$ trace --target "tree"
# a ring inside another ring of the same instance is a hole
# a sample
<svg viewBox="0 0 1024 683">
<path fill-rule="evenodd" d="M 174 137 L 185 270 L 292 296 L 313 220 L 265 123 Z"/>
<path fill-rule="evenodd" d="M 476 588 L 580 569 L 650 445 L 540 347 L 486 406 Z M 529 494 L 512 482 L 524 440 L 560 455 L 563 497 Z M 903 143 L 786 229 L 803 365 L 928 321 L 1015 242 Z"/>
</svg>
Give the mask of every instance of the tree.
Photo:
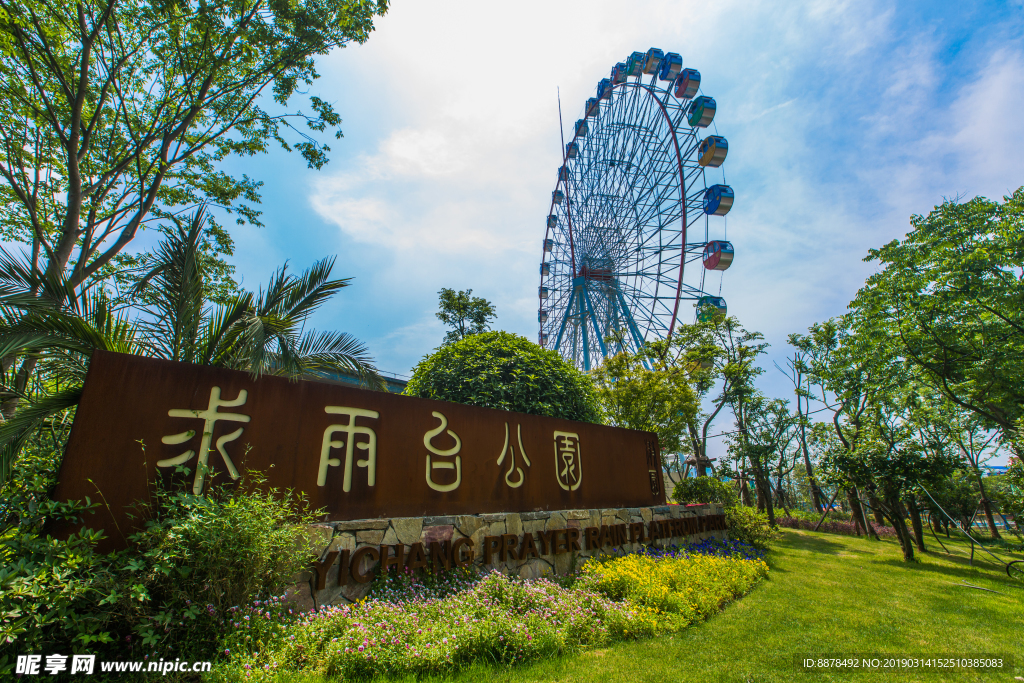
<svg viewBox="0 0 1024 683">
<path fill-rule="evenodd" d="M 644 347 L 639 353 L 620 352 L 604 360 L 600 366 L 591 372 L 607 422 L 614 426 L 657 433 L 664 466 L 675 469 L 680 478 L 686 475 L 678 459 L 666 462 L 665 454 L 679 453 L 687 428 L 700 408 L 685 371 L 660 362 L 656 351 Z"/>
<path fill-rule="evenodd" d="M 601 423 L 600 401 L 590 378 L 562 359 L 557 352 L 544 349 L 520 336 L 501 331 L 473 334 L 459 341 L 443 345 L 432 354 L 424 357 L 417 366 L 405 390 L 406 395 L 524 413 L 595 423 Z"/>
<path fill-rule="evenodd" d="M 1024 187 L 1001 203 L 978 197 L 966 202 L 946 201 L 927 216 L 914 215 L 911 219 L 912 231 L 903 239 L 869 252 L 868 261 L 878 261 L 883 270 L 868 279 L 851 306 L 862 317 L 884 322 L 895 353 L 919 369 L 922 378 L 953 403 L 979 416 L 986 426 L 1000 429 L 1007 438 L 1024 410 L 1024 312 Z"/>
<path fill-rule="evenodd" d="M 439 293 L 439 310 L 436 314 L 437 318 L 450 327 L 454 328 L 447 333 L 443 343 L 448 344 L 459 341 L 471 335 L 483 333 L 489 329 L 489 322 L 496 317 L 495 306 L 485 299 L 480 297 L 471 297 L 472 289 L 457 292 L 453 289 L 443 288 Z"/>
<path fill-rule="evenodd" d="M 995 540 L 1000 538 L 993 515 L 991 500 L 987 495 L 981 467 L 989 457 L 988 453 L 994 446 L 998 432 L 984 428 L 982 417 L 965 410 L 945 398 L 933 395 L 930 401 L 923 405 L 918 420 L 920 424 L 921 439 L 956 448 L 960 458 L 970 469 L 975 479 L 980 497 L 980 503 L 992 536 Z"/>
<path fill-rule="evenodd" d="M 871 345 L 867 336 L 858 335 L 855 329 L 853 316 L 846 315 L 812 325 L 806 335 L 791 334 L 788 341 L 803 354 L 808 376 L 808 384 L 818 387 L 820 403 L 832 413 L 830 422 L 839 446 L 819 433 L 815 435 L 815 440 L 824 447 L 819 463 L 839 462 L 851 455 L 858 446 L 864 431 L 865 416 L 870 404 L 871 388 L 874 377 L 882 372 L 878 365 L 883 347 L 877 349 Z M 832 484 L 846 489 L 846 496 L 855 520 L 865 525 L 865 532 L 873 537 L 878 538 L 861 506 L 860 489 L 843 470 L 834 470 L 829 478 Z"/>
<path fill-rule="evenodd" d="M 912 561 L 914 540 L 906 528 L 903 501 L 923 482 L 931 482 L 950 473 L 956 461 L 944 451 L 924 448 L 917 437 L 914 421 L 915 410 L 920 401 L 920 383 L 915 380 L 915 368 L 897 356 L 882 321 L 861 316 L 857 310 L 823 326 L 813 326 L 808 337 L 793 336 L 793 340 L 813 359 L 812 367 L 823 392 L 822 400 L 833 412 L 833 426 L 843 448 L 829 452 L 821 465 L 848 480 L 850 484 L 867 492 L 873 507 L 887 518 L 895 529 L 906 561 Z M 917 543 L 922 543 L 919 523 L 915 523 L 918 532 Z M 834 398 L 829 400 L 826 391 Z"/>
<path fill-rule="evenodd" d="M 809 370 L 806 360 L 806 353 L 797 349 L 792 358 L 787 359 L 787 370 L 783 370 L 776 362 L 776 367 L 790 378 L 793 383 L 796 397 L 798 440 L 808 482 L 813 506 L 817 511 L 824 511 L 825 504 L 819 485 L 815 478 L 807 443 L 807 430 L 809 423 L 809 407 L 812 396 L 810 391 Z"/>
<path fill-rule="evenodd" d="M 337 371 L 358 374 L 371 388 L 385 388 L 362 343 L 347 334 L 306 329 L 309 317 L 328 299 L 350 283 L 348 279 L 330 279 L 334 259 L 324 259 L 297 276 L 288 273 L 287 264 L 273 273 L 265 290 L 236 293 L 226 304 L 210 306 L 201 249 L 204 214 L 200 209 L 187 224 L 179 221 L 156 250 L 154 267 L 136 288 L 147 295 L 139 316 L 131 320 L 126 311 L 114 311 L 104 290 L 98 287 L 70 289 L 66 279 L 33 279 L 31 265 L 5 255 L 0 261 L 0 305 L 7 314 L 0 322 L 0 354 L 18 354 L 38 358 L 47 381 L 40 395 L 18 395 L 25 407 L 0 427 L 0 484 L 7 476 L 20 447 L 33 430 L 60 411 L 78 404 L 91 355 L 95 349 L 158 357 L 179 361 L 288 377 L 328 377 Z"/>
<path fill-rule="evenodd" d="M 777 462 L 781 473 L 782 463 L 787 459 L 787 448 L 795 436 L 793 428 L 796 422 L 789 410 L 788 402 L 781 399 L 770 399 L 757 392 L 740 395 L 736 402 L 735 409 L 737 424 L 741 426 L 739 432 L 731 438 L 731 451 L 739 464 L 749 463 L 757 488 L 758 508 L 766 511 L 770 525 L 775 525 L 775 515 L 773 503 L 774 493 L 770 477 L 770 470 Z"/>
<path fill-rule="evenodd" d="M 691 324 L 681 324 L 671 339 L 654 342 L 649 346 L 651 361 L 663 367 L 685 372 L 698 406 L 710 404 L 710 412 L 699 410 L 685 414 L 689 444 L 698 476 L 706 476 L 707 468 L 712 462 L 707 453 L 708 435 L 711 426 L 723 408 L 734 401 L 742 394 L 751 390 L 753 377 L 762 372 L 753 361 L 768 347 L 760 333 L 745 330 L 736 317 L 726 317 L 718 314 Z M 707 398 L 716 385 L 721 388 L 715 398 Z"/>
<path fill-rule="evenodd" d="M 147 223 L 204 201 L 238 213 L 239 219 L 258 223 L 259 182 L 244 174 L 238 179 L 216 168 L 229 155 L 249 156 L 266 151 L 273 141 L 299 150 L 312 169 L 324 166 L 329 149 L 309 135 L 338 125 L 341 119 L 329 103 L 311 96 L 309 112 L 285 112 L 283 108 L 318 77 L 313 58 L 352 41 L 364 42 L 373 28 L 373 17 L 386 11 L 386 0 L 242 0 L 210 3 L 197 0 L 169 3 L 132 0 L 0 0 L 0 238 L 29 244 L 29 265 L 52 278 L 64 273 L 72 288 L 107 274 L 127 258 L 122 252 Z M 23 392 L 35 360 L 27 358 L 11 391 Z M 215 225 L 207 237 L 230 250 L 230 239 Z M 290 130 L 301 141 L 289 144 L 284 137 Z M 17 359 L 4 357 L 4 371 Z"/>
</svg>

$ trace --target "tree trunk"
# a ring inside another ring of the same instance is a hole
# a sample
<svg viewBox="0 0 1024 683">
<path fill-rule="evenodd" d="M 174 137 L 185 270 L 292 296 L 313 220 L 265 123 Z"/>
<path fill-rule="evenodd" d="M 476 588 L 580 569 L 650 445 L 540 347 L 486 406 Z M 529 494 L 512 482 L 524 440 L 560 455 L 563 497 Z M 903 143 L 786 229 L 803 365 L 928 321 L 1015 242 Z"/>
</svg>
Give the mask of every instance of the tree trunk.
<svg viewBox="0 0 1024 683">
<path fill-rule="evenodd" d="M 982 479 L 981 473 L 977 470 L 975 470 L 981 496 L 981 504 L 983 508 L 992 538 L 997 540 L 1001 538 L 995 523 L 991 508 L 991 504 L 987 497 Z"/>
<path fill-rule="evenodd" d="M 797 406 L 800 419 L 800 437 L 801 449 L 807 476 L 810 484 L 812 500 L 816 510 L 823 513 L 826 500 L 822 494 L 814 476 L 813 468 L 809 456 L 809 452 L 806 441 L 805 422 L 801 404 L 801 397 L 799 391 L 797 393 Z"/>
<path fill-rule="evenodd" d="M 759 461 L 755 466 L 755 483 L 757 488 L 758 500 L 758 510 L 767 512 L 768 520 L 770 525 L 776 525 L 774 509 L 772 502 L 772 495 L 770 483 L 764 473 Z"/>
<path fill-rule="evenodd" d="M 873 515 L 875 522 L 879 525 L 885 525 L 885 520 L 878 498 L 873 493 L 869 493 L 868 498 L 868 503 Z"/>
<path fill-rule="evenodd" d="M 851 521 L 853 522 L 855 531 L 857 536 L 860 536 L 867 531 L 864 530 L 860 511 L 860 507 L 856 500 L 854 493 L 852 489 L 847 489 L 847 500 L 851 513 Z"/>
<path fill-rule="evenodd" d="M 942 529 L 941 523 L 939 519 L 935 514 L 929 513 L 929 517 L 932 528 L 936 534 L 941 533 Z"/>
<path fill-rule="evenodd" d="M 745 474 L 742 474 L 740 482 L 740 494 L 742 505 L 749 507 L 753 505 L 748 483 Z"/>
<path fill-rule="evenodd" d="M 788 518 L 792 516 L 786 505 L 785 500 L 785 496 L 782 484 L 782 478 L 780 477 L 778 481 L 777 490 L 778 492 L 779 502 L 785 513 Z"/>
<path fill-rule="evenodd" d="M 895 494 L 888 494 L 886 497 L 886 502 L 889 514 L 903 551 L 903 557 L 904 561 L 909 562 L 914 560 L 914 551 L 909 532 L 899 511 L 900 507 L 900 502 L 898 498 Z"/>
<path fill-rule="evenodd" d="M 917 547 L 920 552 L 927 552 L 923 541 L 923 526 L 920 511 L 917 505 L 915 496 L 912 494 L 907 497 L 907 506 L 917 544 Z"/>
<path fill-rule="evenodd" d="M 856 517 L 860 523 L 866 527 L 866 532 L 869 538 L 876 540 L 880 540 L 876 531 L 872 526 L 862 505 L 860 499 L 858 490 L 854 488 L 851 492 L 853 496 L 852 501 L 853 508 L 852 512 Z"/>
</svg>

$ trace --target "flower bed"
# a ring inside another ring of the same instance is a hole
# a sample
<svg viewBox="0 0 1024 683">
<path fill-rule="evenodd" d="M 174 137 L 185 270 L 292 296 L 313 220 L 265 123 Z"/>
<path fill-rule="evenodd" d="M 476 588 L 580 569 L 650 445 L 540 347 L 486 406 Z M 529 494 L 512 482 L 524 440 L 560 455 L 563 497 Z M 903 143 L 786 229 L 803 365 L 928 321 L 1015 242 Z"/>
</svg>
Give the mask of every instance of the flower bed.
<svg viewBox="0 0 1024 683">
<path fill-rule="evenodd" d="M 561 654 L 620 640 L 644 637 L 686 626 L 711 614 L 746 591 L 767 574 L 767 566 L 752 549 L 732 543 L 704 542 L 698 545 L 590 560 L 571 578 L 521 580 L 493 571 L 478 577 L 467 574 L 451 580 L 410 579 L 382 582 L 365 602 L 298 615 L 291 614 L 275 599 L 236 612 L 224 654 L 228 664 L 214 668 L 215 680 L 272 680 L 276 671 L 309 671 L 344 680 L 377 676 L 435 673 L 454 670 L 478 660 L 507 664 Z"/>
<path fill-rule="evenodd" d="M 749 555 L 749 560 L 738 554 L 730 554 L 713 546 L 707 554 L 684 549 L 674 552 L 632 554 L 607 562 L 591 562 L 584 565 L 584 582 L 614 600 L 624 600 L 666 615 L 671 628 L 678 628 L 703 620 L 717 612 L 728 602 L 745 593 L 769 573 L 765 560 Z"/>
<path fill-rule="evenodd" d="M 855 526 L 853 522 L 826 519 L 816 531 L 854 536 L 857 535 Z M 776 519 L 777 524 L 782 527 L 806 530 L 814 530 L 817 523 L 803 519 L 783 516 Z M 893 527 L 871 523 L 879 537 L 896 538 L 896 533 Z"/>
</svg>

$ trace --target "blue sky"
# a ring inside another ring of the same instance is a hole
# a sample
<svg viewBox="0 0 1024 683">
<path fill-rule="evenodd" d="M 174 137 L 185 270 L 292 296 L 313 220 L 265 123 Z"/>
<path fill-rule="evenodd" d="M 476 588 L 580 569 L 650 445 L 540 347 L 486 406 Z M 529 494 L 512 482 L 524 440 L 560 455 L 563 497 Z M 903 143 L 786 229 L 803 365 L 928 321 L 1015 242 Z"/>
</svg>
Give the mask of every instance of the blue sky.
<svg viewBox="0 0 1024 683">
<path fill-rule="evenodd" d="M 315 320 L 318 327 L 348 331 L 366 342 L 381 369 L 405 374 L 441 341 L 445 329 L 434 316 L 439 288 L 471 289 L 497 306 L 496 327 L 536 338 L 537 272 L 548 205 L 560 157 L 556 88 L 560 88 L 566 124 L 578 118 L 584 101 L 617 60 L 653 46 L 678 53 L 702 74 L 702 89 L 719 103 L 715 123 L 731 144 L 724 171 L 737 196 L 727 226 L 738 255 L 721 282 L 730 312 L 772 344 L 760 385 L 770 395 L 791 396 L 789 381 L 772 366 L 789 354 L 785 336 L 842 311 L 873 266 L 861 262 L 868 249 L 904 235 L 912 213 L 925 213 L 945 197 L 1003 196 L 1024 183 L 1024 7 L 1022 3 L 848 2 L 536 2 L 496 3 L 396 0 L 366 44 L 335 51 L 318 64 L 322 77 L 310 91 L 333 103 L 343 118 L 344 139 L 332 142 L 331 162 L 320 172 L 307 170 L 298 155 L 279 152 L 229 165 L 263 181 L 264 228 L 234 228 L 237 249 L 233 262 L 249 287 L 256 287 L 285 259 L 301 269 L 324 255 L 338 255 L 337 274 L 356 278 Z"/>
</svg>

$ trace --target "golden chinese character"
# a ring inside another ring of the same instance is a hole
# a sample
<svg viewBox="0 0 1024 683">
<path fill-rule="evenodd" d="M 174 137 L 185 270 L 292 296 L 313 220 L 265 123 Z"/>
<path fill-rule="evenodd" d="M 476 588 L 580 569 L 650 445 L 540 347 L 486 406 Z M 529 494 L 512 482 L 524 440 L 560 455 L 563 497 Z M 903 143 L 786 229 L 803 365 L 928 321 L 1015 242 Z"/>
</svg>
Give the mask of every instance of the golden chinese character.
<svg viewBox="0 0 1024 683">
<path fill-rule="evenodd" d="M 323 435 L 317 486 L 325 486 L 328 466 L 341 466 L 340 459 L 329 457 L 331 448 L 346 448 L 343 484 L 343 492 L 351 492 L 353 455 L 355 447 L 367 452 L 367 458 L 355 461 L 356 466 L 367 468 L 368 486 L 375 487 L 376 463 L 376 434 L 370 427 L 356 426 L 356 417 L 379 419 L 379 412 L 364 409 L 335 406 L 325 406 L 325 413 L 348 416 L 348 424 L 335 424 L 328 426 Z M 356 438 L 360 435 L 366 436 L 368 441 L 357 443 Z M 334 440 L 333 436 L 340 433 L 345 434 L 344 440 Z"/>
<path fill-rule="evenodd" d="M 578 434 L 554 431 L 554 445 L 556 460 L 556 475 L 559 485 L 565 490 L 575 491 L 579 488 L 582 476 L 582 471 L 579 438 Z"/>
<path fill-rule="evenodd" d="M 432 461 L 431 455 L 426 455 L 426 481 L 429 487 L 440 492 L 446 492 L 454 490 L 461 485 L 461 456 L 456 455 L 461 451 L 461 441 L 457 434 L 451 430 L 447 430 L 447 418 L 439 412 L 432 412 L 433 417 L 438 418 L 441 422 L 440 426 L 425 433 L 423 439 L 424 446 L 433 455 L 443 457 L 456 456 L 454 461 Z M 436 484 L 432 478 L 432 471 L 436 469 L 455 469 L 456 477 L 454 482 L 447 484 Z M 452 449 L 440 450 L 431 445 L 431 439 L 446 431 L 455 441 L 455 445 Z"/>
<path fill-rule="evenodd" d="M 509 446 L 509 432 L 508 423 L 505 423 L 505 440 L 500 457 L 497 462 L 498 466 L 501 466 L 507 454 L 510 454 L 510 462 L 508 470 L 505 475 L 505 481 L 508 486 L 512 488 L 517 488 L 523 485 L 525 477 L 524 469 L 515 466 L 515 448 Z M 532 465 L 523 447 L 521 435 L 521 425 L 518 425 L 518 432 L 519 451 L 528 467 Z M 518 475 L 518 480 L 513 483 L 511 476 L 514 470 Z"/>
<path fill-rule="evenodd" d="M 247 399 L 247 391 L 242 389 L 235 400 L 221 400 L 221 387 L 212 387 L 207 410 L 172 409 L 167 412 L 170 417 L 183 417 L 200 419 L 204 421 L 203 433 L 200 445 L 197 469 L 194 482 L 193 491 L 196 495 L 200 494 L 203 488 L 208 467 L 208 459 L 214 426 L 217 421 L 250 422 L 250 416 L 233 413 L 218 413 L 218 407 L 235 407 L 244 405 Z M 220 437 L 216 442 L 215 447 L 222 457 L 232 479 L 238 479 L 240 475 L 224 448 L 225 444 L 238 438 L 245 428 L 240 427 L 235 431 Z M 195 430 L 190 430 L 181 433 L 162 437 L 161 442 L 168 445 L 178 445 L 191 440 L 196 434 Z M 189 450 L 184 453 L 172 458 L 161 460 L 156 463 L 158 467 L 172 467 L 185 463 L 195 455 L 195 451 Z"/>
</svg>

